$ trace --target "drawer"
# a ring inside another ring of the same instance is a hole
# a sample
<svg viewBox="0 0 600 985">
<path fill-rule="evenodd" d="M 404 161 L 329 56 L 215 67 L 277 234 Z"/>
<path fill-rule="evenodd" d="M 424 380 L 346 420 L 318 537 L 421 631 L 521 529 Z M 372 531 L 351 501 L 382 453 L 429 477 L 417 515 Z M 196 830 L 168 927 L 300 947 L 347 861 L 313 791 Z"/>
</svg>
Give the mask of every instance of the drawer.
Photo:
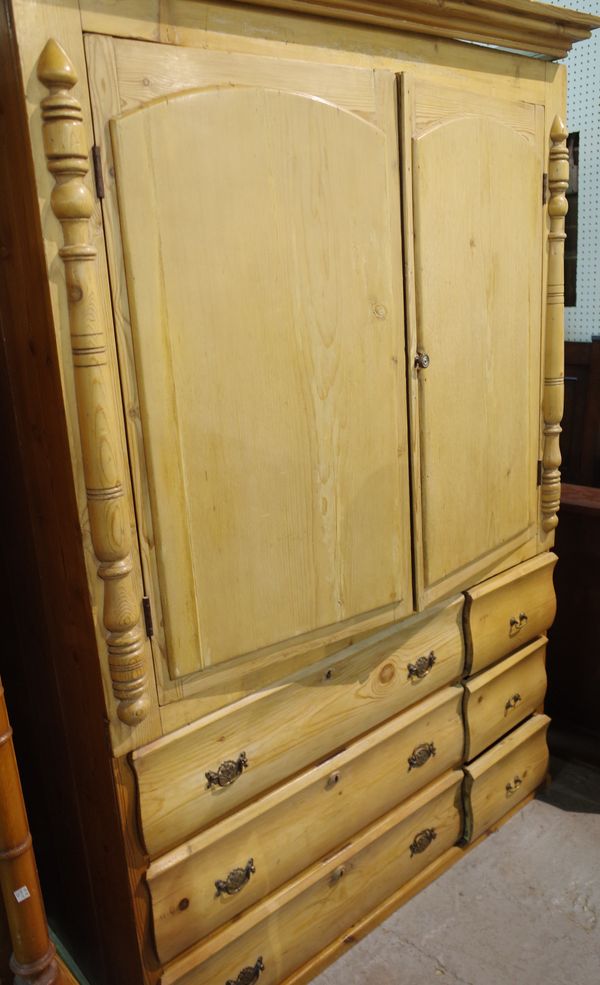
<svg viewBox="0 0 600 985">
<path fill-rule="evenodd" d="M 466 735 L 465 756 L 468 761 L 477 755 L 539 708 L 543 700 L 546 689 L 545 657 L 547 640 L 542 637 L 486 670 L 465 682 L 465 723 Z"/>
<path fill-rule="evenodd" d="M 151 895 L 156 945 L 161 962 L 170 959 L 296 875 L 319 858 L 347 840 L 436 777 L 461 762 L 463 754 L 462 687 L 450 687 L 437 693 L 360 739 L 329 760 L 305 772 L 151 864 L 147 876 Z"/>
<path fill-rule="evenodd" d="M 155 856 L 176 845 L 307 766 L 339 750 L 342 746 L 443 686 L 459 679 L 463 671 L 462 597 L 434 611 L 379 632 L 263 690 L 152 743 L 131 754 L 137 778 L 142 831 L 149 854 Z"/>
<path fill-rule="evenodd" d="M 544 715 L 535 715 L 470 764 L 465 769 L 466 840 L 476 839 L 542 783 L 547 772 L 548 754 L 546 735 L 550 719 Z"/>
<path fill-rule="evenodd" d="M 462 774 L 456 771 L 446 774 L 358 835 L 353 841 L 305 871 L 298 879 L 290 883 L 172 963 L 163 973 L 160 985 L 223 985 L 230 981 L 236 982 L 242 969 L 254 967 L 260 957 L 264 966 L 259 985 L 278 985 L 290 974 L 389 896 L 417 875 L 458 840 L 461 828 L 460 793 Z"/>
<path fill-rule="evenodd" d="M 468 673 L 476 673 L 530 641 L 546 632 L 553 622 L 556 610 L 556 603 L 552 580 L 553 569 L 557 559 L 551 552 L 538 556 L 476 586 L 466 593 L 465 615 L 466 660 Z"/>
</svg>

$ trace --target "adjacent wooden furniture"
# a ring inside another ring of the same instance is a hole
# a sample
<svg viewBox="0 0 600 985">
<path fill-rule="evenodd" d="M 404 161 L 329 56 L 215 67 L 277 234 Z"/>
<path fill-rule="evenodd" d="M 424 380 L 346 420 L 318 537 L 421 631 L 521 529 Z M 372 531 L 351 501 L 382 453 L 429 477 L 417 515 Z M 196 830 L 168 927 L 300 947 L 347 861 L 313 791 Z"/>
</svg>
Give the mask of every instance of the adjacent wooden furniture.
<svg viewBox="0 0 600 985">
<path fill-rule="evenodd" d="M 22 74 L 10 107 L 26 165 L 16 181 L 27 237 L 20 242 L 15 202 L 6 205 L 9 265 L 29 274 L 37 293 L 18 302 L 27 278 L 3 276 L 6 379 L 14 379 L 11 418 L 23 521 L 31 539 L 43 625 L 41 663 L 49 671 L 83 848 L 74 840 L 73 863 L 84 861 L 98 962 L 72 937 L 77 959 L 94 985 L 299 983 L 307 980 L 369 926 L 438 874 L 535 791 L 546 771 L 545 634 L 554 619 L 553 546 L 560 492 L 564 224 L 568 175 L 564 69 L 551 62 L 600 20 L 526 0 L 444 5 L 266 1 L 252 6 L 184 0 L 165 3 L 13 0 L 3 6 L 3 47 Z M 542 60 L 463 43 L 466 39 L 537 52 Z M 60 492 L 51 509 L 41 476 L 48 467 Z M 17 167 L 7 141 L 1 149 L 4 174 Z M 78 916 L 56 902 L 57 917 L 69 929 Z"/>
<path fill-rule="evenodd" d="M 600 487 L 600 336 L 594 336 L 591 342 L 565 342 L 565 408 L 561 443 L 563 462 L 563 477 L 569 485 Z"/>
<path fill-rule="evenodd" d="M 548 651 L 549 680 L 548 707 L 553 719 L 553 741 L 558 754 L 568 754 L 600 764 L 598 707 L 600 700 L 600 665 L 598 659 L 600 648 L 600 616 L 598 612 L 598 601 L 600 589 L 600 489 L 563 484 L 562 521 L 556 547 L 561 560 L 557 570 L 556 587 L 561 599 L 558 616 L 552 629 Z M 572 631 L 575 625 L 578 629 L 574 640 Z M 575 665 L 579 668 L 577 674 L 572 673 Z"/>
<path fill-rule="evenodd" d="M 46 985 L 60 985 L 64 980 L 57 964 L 54 945 L 50 940 L 36 866 L 35 858 L 20 781 L 2 683 L 0 679 L 0 885 L 13 949 L 9 967 L 19 982 Z"/>
</svg>

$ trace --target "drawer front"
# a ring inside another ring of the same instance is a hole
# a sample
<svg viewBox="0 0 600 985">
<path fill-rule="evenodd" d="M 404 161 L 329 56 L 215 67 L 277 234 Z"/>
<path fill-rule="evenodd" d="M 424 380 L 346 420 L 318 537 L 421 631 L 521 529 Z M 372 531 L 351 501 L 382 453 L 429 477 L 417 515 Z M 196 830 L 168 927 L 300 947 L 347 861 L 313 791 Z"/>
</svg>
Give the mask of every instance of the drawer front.
<svg viewBox="0 0 600 985">
<path fill-rule="evenodd" d="M 468 673 L 476 673 L 540 635 L 544 634 L 553 622 L 556 610 L 556 603 L 552 580 L 553 569 L 557 559 L 553 553 L 546 553 L 523 563 L 474 587 L 466 593 L 465 615 L 466 657 Z"/>
<path fill-rule="evenodd" d="M 437 693 L 356 742 L 337 755 L 297 777 L 153 863 L 148 872 L 157 949 L 161 961 L 167 961 L 275 889 L 391 809 L 439 775 L 462 762 L 464 739 L 461 710 L 462 687 L 451 687 Z"/>
<path fill-rule="evenodd" d="M 419 873 L 454 844 L 460 835 L 461 819 L 460 797 L 461 773 L 453 772 L 445 775 L 357 836 L 352 843 L 317 864 L 262 903 L 257 905 L 197 947 L 189 951 L 165 970 L 160 985 L 222 985 L 236 981 L 242 969 L 254 967 L 260 957 L 264 968 L 259 979 L 261 985 L 278 985 L 291 973 L 385 899 Z"/>
<path fill-rule="evenodd" d="M 433 613 L 428 613 L 373 635 L 270 687 L 147 746 L 131 754 L 138 781 L 141 822 L 147 850 L 152 857 L 162 853 L 312 763 L 333 752 L 434 691 L 460 678 L 464 668 L 461 597 Z"/>
<path fill-rule="evenodd" d="M 546 735 L 550 719 L 544 715 L 535 715 L 465 768 L 466 835 L 468 840 L 473 840 L 486 831 L 497 821 L 541 784 L 547 772 L 548 754 Z"/>
<path fill-rule="evenodd" d="M 465 696 L 466 760 L 472 759 L 498 739 L 532 714 L 542 703 L 546 689 L 545 657 L 547 640 L 542 637 L 485 671 L 465 682 Z"/>
</svg>

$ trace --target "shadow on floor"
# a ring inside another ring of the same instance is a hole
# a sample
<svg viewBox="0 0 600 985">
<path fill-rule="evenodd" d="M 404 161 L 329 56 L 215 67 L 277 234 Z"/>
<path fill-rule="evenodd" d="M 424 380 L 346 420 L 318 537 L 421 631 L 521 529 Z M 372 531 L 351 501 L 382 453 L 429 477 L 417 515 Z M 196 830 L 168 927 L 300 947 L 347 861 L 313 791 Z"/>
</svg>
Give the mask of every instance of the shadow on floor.
<svg viewBox="0 0 600 985">
<path fill-rule="evenodd" d="M 553 756 L 550 761 L 549 769 L 551 781 L 547 787 L 538 794 L 538 799 L 562 810 L 571 812 L 600 814 L 600 769 L 577 760 L 566 760 Z"/>
</svg>

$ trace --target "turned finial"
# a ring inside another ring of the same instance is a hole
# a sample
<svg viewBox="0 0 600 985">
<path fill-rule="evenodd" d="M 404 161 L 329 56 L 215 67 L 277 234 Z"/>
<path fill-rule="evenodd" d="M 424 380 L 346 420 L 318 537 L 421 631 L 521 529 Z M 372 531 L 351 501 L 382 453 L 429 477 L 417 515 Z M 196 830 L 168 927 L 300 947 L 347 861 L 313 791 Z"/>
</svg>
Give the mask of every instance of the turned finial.
<svg viewBox="0 0 600 985">
<path fill-rule="evenodd" d="M 71 89 L 77 83 L 78 78 L 74 68 L 68 56 L 60 44 L 52 38 L 46 43 L 38 62 L 37 74 L 40 81 L 50 90 L 57 88 Z"/>
<path fill-rule="evenodd" d="M 556 115 L 554 119 L 550 133 L 552 142 L 556 144 L 562 141 L 566 141 L 568 134 L 566 127 L 560 116 Z"/>
</svg>

